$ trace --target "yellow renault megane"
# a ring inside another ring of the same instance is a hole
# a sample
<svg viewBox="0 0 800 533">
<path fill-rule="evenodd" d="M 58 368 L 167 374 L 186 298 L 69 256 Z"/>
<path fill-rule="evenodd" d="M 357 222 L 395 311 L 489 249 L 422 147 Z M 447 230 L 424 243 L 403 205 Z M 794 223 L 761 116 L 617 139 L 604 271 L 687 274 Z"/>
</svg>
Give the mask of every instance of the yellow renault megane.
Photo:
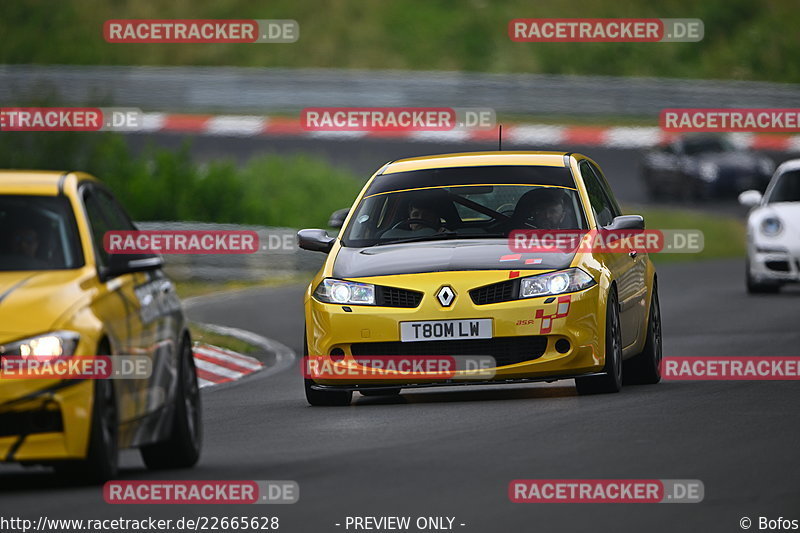
<svg viewBox="0 0 800 533">
<path fill-rule="evenodd" d="M 144 255 L 110 255 L 104 251 L 103 238 L 108 230 L 135 230 L 133 224 L 110 192 L 99 180 L 80 172 L 1 171 L 0 176 L 0 363 L 0 449 L 0 461 L 50 465 L 82 479 L 104 480 L 116 476 L 119 448 L 138 447 L 148 468 L 187 467 L 197 463 L 201 446 L 200 399 L 187 324 L 172 284 L 162 273 L 160 257 Z M 11 360 L 72 359 L 86 356 L 114 357 L 125 354 L 149 360 L 150 376 L 133 376 L 129 379 L 62 379 L 58 376 L 20 376 L 4 366 Z"/>
<path fill-rule="evenodd" d="M 625 380 L 651 384 L 660 381 L 661 325 L 655 269 L 645 250 L 627 249 L 623 252 L 580 248 L 539 253 L 515 253 L 508 238 L 515 230 L 643 230 L 645 221 L 637 215 L 623 216 L 605 177 L 596 163 L 581 154 L 548 152 L 483 152 L 441 155 L 400 160 L 385 165 L 370 178 L 344 220 L 340 234 L 334 238 L 321 229 L 300 230 L 297 237 L 301 248 L 328 253 L 328 258 L 305 292 L 306 355 L 335 369 L 374 367 L 372 374 L 349 372 L 304 373 L 306 399 L 312 405 L 347 405 L 354 390 L 366 395 L 396 394 L 403 388 L 471 384 L 500 384 L 574 379 L 579 394 L 618 392 Z M 478 357 L 492 357 L 492 373 L 475 375 L 462 368 L 452 374 L 391 372 L 380 361 L 390 358 Z"/>
</svg>

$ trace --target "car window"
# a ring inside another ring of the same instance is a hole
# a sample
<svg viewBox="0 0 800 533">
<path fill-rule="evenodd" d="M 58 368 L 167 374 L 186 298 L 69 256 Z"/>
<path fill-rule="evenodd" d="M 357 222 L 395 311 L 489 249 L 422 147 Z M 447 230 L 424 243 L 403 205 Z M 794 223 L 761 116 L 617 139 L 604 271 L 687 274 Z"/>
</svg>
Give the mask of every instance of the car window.
<svg viewBox="0 0 800 533">
<path fill-rule="evenodd" d="M 602 171 L 595 165 L 587 161 L 591 170 L 593 171 L 605 193 L 611 207 L 612 213 L 615 217 L 622 214 L 621 208 L 617 202 L 612 190 Z"/>
<path fill-rule="evenodd" d="M 96 186 L 88 185 L 82 190 L 84 204 L 91 228 L 92 238 L 98 264 L 102 266 L 108 266 L 109 255 L 105 250 L 103 242 L 106 231 L 135 230 L 136 228 L 122 208 L 110 194 Z"/>
<path fill-rule="evenodd" d="M 587 191 L 594 216 L 598 226 L 605 226 L 610 225 L 614 217 L 612 204 L 608 198 L 600 181 L 593 171 L 590 164 L 586 161 L 582 161 L 579 166 Z"/>
<path fill-rule="evenodd" d="M 511 231 L 521 229 L 584 229 L 586 224 L 582 206 L 576 190 L 567 186 L 515 185 L 466 185 L 418 188 L 377 194 L 364 198 L 357 207 L 343 235 L 344 246 L 365 247 L 409 239 L 424 240 L 442 238 L 507 238 Z"/>
<path fill-rule="evenodd" d="M 684 139 L 683 143 L 684 149 L 687 155 L 692 156 L 707 153 L 711 153 L 726 152 L 734 150 L 734 148 L 729 141 L 721 137 L 699 137 Z"/>
<path fill-rule="evenodd" d="M 135 225 L 127 214 L 124 209 L 112 195 L 103 189 L 97 189 L 97 196 L 102 209 L 114 230 L 124 230 L 133 231 L 137 229 Z"/>
<path fill-rule="evenodd" d="M 800 202 L 800 170 L 793 170 L 782 173 L 777 179 L 770 193 L 767 203 L 788 202 Z"/>
<path fill-rule="evenodd" d="M 90 227 L 93 245 L 98 265 L 107 267 L 109 254 L 105 250 L 103 244 L 103 239 L 106 232 L 111 230 L 112 228 L 104 213 L 99 199 L 94 188 L 86 187 L 83 191 L 83 201 Z"/>
<path fill-rule="evenodd" d="M 76 223 L 70 202 L 66 197 L 14 195 L 1 195 L 0 200 L 0 271 L 24 271 L 69 269 L 78 268 L 84 264 Z"/>
</svg>

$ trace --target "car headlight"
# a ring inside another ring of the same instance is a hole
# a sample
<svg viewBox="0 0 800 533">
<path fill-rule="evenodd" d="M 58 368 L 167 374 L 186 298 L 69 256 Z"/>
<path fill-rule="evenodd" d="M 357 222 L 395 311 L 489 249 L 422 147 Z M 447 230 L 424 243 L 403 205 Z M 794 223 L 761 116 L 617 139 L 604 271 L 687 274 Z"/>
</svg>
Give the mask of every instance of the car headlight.
<svg viewBox="0 0 800 533">
<path fill-rule="evenodd" d="M 769 216 L 764 219 L 761 223 L 761 232 L 766 236 L 776 236 L 781 232 L 782 228 L 782 224 L 781 220 L 777 217 L 773 216 Z"/>
<path fill-rule="evenodd" d="M 553 295 L 579 291 L 593 286 L 595 282 L 591 276 L 579 268 L 573 268 L 565 270 L 523 278 L 521 278 L 519 298 L 526 298 Z"/>
<path fill-rule="evenodd" d="M 50 358 L 73 355 L 77 347 L 79 336 L 77 333 L 66 331 L 56 331 L 17 341 L 0 346 L 0 355 L 6 356 L 11 355 L 25 357 Z"/>
<path fill-rule="evenodd" d="M 775 165 L 773 161 L 767 158 L 759 160 L 759 169 L 762 174 L 769 175 L 773 173 L 775 169 Z"/>
<path fill-rule="evenodd" d="M 718 176 L 719 172 L 719 168 L 715 163 L 709 162 L 703 162 L 699 167 L 699 175 L 704 181 L 711 182 L 716 180 Z"/>
<path fill-rule="evenodd" d="M 367 284 L 341 280 L 325 278 L 316 289 L 314 293 L 315 298 L 323 302 L 336 304 L 375 305 L 375 286 L 371 284 Z"/>
</svg>

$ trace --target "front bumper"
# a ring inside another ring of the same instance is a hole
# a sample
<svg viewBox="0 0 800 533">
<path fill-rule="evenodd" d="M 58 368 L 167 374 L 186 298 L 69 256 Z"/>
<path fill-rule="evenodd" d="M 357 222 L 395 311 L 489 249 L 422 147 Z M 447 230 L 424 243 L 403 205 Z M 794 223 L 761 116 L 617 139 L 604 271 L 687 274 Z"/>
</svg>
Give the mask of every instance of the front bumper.
<svg viewBox="0 0 800 533">
<path fill-rule="evenodd" d="M 761 251 L 765 249 L 754 248 L 750 250 L 750 275 L 753 280 L 760 283 L 768 282 L 779 283 L 800 283 L 800 247 L 793 249 L 785 248 L 781 250 L 775 249 L 767 251 Z"/>
<path fill-rule="evenodd" d="M 94 388 L 91 380 L 0 379 L 0 461 L 28 461 L 33 462 L 84 458 L 87 453 Z"/>
<path fill-rule="evenodd" d="M 343 377 L 333 379 L 313 379 L 314 386 L 321 388 L 376 388 L 400 385 L 405 387 L 438 385 L 498 383 L 551 380 L 601 372 L 604 365 L 604 302 L 600 285 L 566 295 L 534 298 L 481 305 L 473 304 L 468 290 L 508 279 L 508 272 L 448 272 L 446 278 L 440 273 L 421 274 L 353 280 L 419 291 L 425 293 L 418 308 L 399 308 L 368 306 L 349 306 L 350 312 L 340 305 L 323 303 L 311 297 L 306 300 L 308 355 L 327 358 L 332 354 L 343 354 L 328 361 L 330 365 L 352 365 L 354 355 L 372 358 L 385 356 L 460 355 L 483 354 L 496 357 L 501 363 L 495 366 L 489 379 L 482 373 L 456 372 L 449 380 L 437 375 L 429 379 L 417 372 L 412 378 L 395 373 L 378 371 L 380 379 L 353 379 L 343 371 Z M 400 342 L 400 323 L 406 321 L 477 319 L 492 319 L 492 339 L 440 341 Z M 457 296 L 451 307 L 442 307 L 433 295 L 445 284 L 453 288 Z M 533 347 L 527 355 L 516 346 L 529 340 Z M 443 351 L 442 344 L 452 345 L 452 352 Z"/>
</svg>

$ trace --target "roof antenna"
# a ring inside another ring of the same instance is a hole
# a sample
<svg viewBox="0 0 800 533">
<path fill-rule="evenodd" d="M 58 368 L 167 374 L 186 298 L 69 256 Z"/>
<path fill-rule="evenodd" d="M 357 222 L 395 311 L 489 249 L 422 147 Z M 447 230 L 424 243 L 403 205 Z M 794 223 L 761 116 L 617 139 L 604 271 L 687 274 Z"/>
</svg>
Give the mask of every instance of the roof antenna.
<svg viewBox="0 0 800 533">
<path fill-rule="evenodd" d="M 499 124 L 498 146 L 498 151 L 502 151 L 502 124 Z"/>
</svg>

